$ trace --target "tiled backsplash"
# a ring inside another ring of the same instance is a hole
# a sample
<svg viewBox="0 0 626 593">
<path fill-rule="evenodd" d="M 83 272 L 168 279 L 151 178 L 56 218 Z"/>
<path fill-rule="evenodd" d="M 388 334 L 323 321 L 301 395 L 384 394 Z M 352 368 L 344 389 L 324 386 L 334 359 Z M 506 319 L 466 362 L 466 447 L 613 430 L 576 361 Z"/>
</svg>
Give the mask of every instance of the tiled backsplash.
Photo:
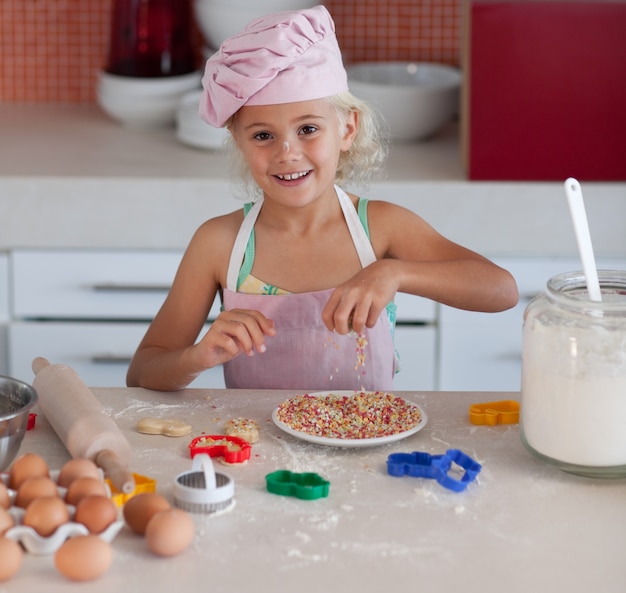
<svg viewBox="0 0 626 593">
<path fill-rule="evenodd" d="M 60 103 L 87 103 L 95 101 L 96 76 L 104 63 L 107 50 L 113 0 L 0 0 L 0 102 L 11 103 L 55 102 Z M 325 4 L 335 19 L 338 37 L 346 62 L 393 60 L 421 60 L 459 65 L 461 0 L 325 0 Z M 199 47 L 202 37 L 196 31 Z"/>
</svg>

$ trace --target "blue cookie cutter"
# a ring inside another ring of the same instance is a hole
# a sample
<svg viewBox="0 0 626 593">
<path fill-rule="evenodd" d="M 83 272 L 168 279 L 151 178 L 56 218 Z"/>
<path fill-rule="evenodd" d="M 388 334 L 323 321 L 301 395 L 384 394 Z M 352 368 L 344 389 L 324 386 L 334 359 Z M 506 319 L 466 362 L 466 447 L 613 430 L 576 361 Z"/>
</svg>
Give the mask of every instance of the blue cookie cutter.
<svg viewBox="0 0 626 593">
<path fill-rule="evenodd" d="M 398 477 L 405 476 L 434 479 L 443 487 L 456 492 L 460 492 L 466 489 L 469 483 L 473 482 L 481 469 L 481 465 L 459 449 L 448 449 L 444 455 L 432 455 L 424 452 L 402 453 L 394 453 L 389 455 L 387 461 L 387 468 L 390 475 Z M 462 477 L 458 479 L 449 474 L 453 463 L 464 470 Z"/>
</svg>

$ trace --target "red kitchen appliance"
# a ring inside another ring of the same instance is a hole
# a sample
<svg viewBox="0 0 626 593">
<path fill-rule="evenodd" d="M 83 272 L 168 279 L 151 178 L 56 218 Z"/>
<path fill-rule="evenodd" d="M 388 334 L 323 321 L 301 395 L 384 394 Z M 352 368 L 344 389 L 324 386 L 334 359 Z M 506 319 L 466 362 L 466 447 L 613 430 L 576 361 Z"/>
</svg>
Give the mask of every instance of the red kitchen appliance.
<svg viewBox="0 0 626 593">
<path fill-rule="evenodd" d="M 462 147 L 465 169 L 470 180 L 560 180 L 573 176 L 582 181 L 626 181 L 626 1 L 544 0 L 464 0 L 464 33 L 463 54 L 464 84 L 462 90 Z"/>
<path fill-rule="evenodd" d="M 115 0 L 113 6 L 112 21 L 108 61 L 105 70 L 110 74 L 133 77 L 159 77 L 184 75 L 193 72 L 196 68 L 192 34 L 192 26 L 193 20 L 190 0 Z"/>
</svg>

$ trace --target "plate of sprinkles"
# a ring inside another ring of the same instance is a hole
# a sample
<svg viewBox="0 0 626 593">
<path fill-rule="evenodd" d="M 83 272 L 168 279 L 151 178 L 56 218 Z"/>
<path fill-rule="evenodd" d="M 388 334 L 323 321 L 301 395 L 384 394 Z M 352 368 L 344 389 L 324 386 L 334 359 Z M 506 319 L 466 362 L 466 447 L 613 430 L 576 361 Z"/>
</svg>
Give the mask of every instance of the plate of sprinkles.
<svg viewBox="0 0 626 593">
<path fill-rule="evenodd" d="M 405 438 L 421 430 L 427 422 L 427 416 L 418 405 L 393 394 L 379 391 L 372 392 L 360 391 L 336 391 L 299 394 L 281 403 L 272 413 L 272 419 L 279 428 L 289 434 L 300 439 L 317 444 L 342 447 L 363 447 L 386 444 Z"/>
</svg>

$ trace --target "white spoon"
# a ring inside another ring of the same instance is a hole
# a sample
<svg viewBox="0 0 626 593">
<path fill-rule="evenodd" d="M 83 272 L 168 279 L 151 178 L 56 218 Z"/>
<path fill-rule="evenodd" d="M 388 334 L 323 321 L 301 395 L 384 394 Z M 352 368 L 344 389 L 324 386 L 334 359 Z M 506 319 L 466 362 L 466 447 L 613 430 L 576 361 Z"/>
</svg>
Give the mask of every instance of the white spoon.
<svg viewBox="0 0 626 593">
<path fill-rule="evenodd" d="M 566 193 L 576 236 L 584 274 L 586 278 L 588 295 L 591 301 L 601 302 L 602 300 L 593 250 L 584 203 L 581 188 L 579 182 L 575 179 L 570 177 L 564 183 Z"/>
</svg>

